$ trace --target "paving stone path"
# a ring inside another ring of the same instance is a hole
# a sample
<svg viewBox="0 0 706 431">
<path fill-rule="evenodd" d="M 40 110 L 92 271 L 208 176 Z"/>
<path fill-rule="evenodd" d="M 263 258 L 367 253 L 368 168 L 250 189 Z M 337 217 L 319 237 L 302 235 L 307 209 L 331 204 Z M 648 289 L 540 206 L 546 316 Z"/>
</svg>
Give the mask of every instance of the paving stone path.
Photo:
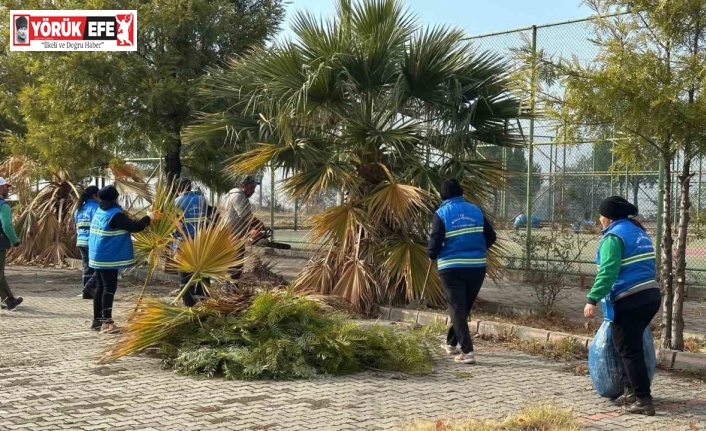
<svg viewBox="0 0 706 431">
<path fill-rule="evenodd" d="M 489 342 L 477 342 L 478 366 L 456 365 L 446 357 L 437 356 L 434 374 L 418 377 L 389 373 L 366 372 L 345 377 L 286 382 L 208 380 L 179 376 L 170 371 L 161 369 L 157 360 L 142 356 L 124 358 L 113 364 L 99 365 L 97 359 L 108 339 L 89 330 L 92 304 L 77 297 L 79 276 L 77 271 L 11 267 L 7 270 L 9 282 L 17 294 L 24 296 L 26 302 L 17 311 L 0 311 L 0 430 L 332 430 L 398 430 L 410 421 L 469 415 L 474 417 L 492 419 L 516 412 L 524 406 L 548 401 L 573 408 L 589 430 L 704 430 L 706 426 L 706 383 L 658 371 L 654 388 L 659 415 L 650 418 L 625 414 L 593 393 L 588 377 L 574 375 L 568 365 L 504 349 Z M 140 289 L 121 279 L 116 305 L 119 323 L 133 303 Z M 172 288 L 163 286 L 160 294 Z"/>
</svg>

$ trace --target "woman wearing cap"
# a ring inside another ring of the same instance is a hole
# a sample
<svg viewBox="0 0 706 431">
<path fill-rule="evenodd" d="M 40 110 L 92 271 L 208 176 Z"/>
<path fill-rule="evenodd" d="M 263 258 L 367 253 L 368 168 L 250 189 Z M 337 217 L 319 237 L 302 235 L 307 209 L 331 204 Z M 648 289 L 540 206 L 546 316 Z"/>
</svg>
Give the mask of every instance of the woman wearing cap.
<svg viewBox="0 0 706 431">
<path fill-rule="evenodd" d="M 82 295 L 83 299 L 93 299 L 96 284 L 94 276 L 95 270 L 89 266 L 89 260 L 88 245 L 91 222 L 95 213 L 99 207 L 98 186 L 89 186 L 82 193 L 77 211 L 74 215 L 74 219 L 77 231 L 77 237 L 76 244 L 79 249 L 82 260 L 83 279 L 82 288 L 83 286 Z"/>
<path fill-rule="evenodd" d="M 612 305 L 614 312 L 614 317 L 611 327 L 614 345 L 623 366 L 623 383 L 625 387 L 625 393 L 614 401 L 620 404 L 629 404 L 627 412 L 652 416 L 655 412 L 651 395 L 651 386 L 643 350 L 643 333 L 658 311 L 661 303 L 661 293 L 656 279 L 655 252 L 652 241 L 641 224 L 636 218 L 638 211 L 637 207 L 619 196 L 612 196 L 601 202 L 599 210 L 603 236 L 599 244 L 597 256 L 598 270 L 594 284 L 588 295 L 588 302 L 584 310 L 585 317 L 594 318 L 597 302 L 604 299 Z"/>
<path fill-rule="evenodd" d="M 486 258 L 487 250 L 496 241 L 496 234 L 492 226 L 477 206 L 466 201 L 463 195 L 463 188 L 457 179 L 451 179 L 444 183 L 441 190 L 442 204 L 433 216 L 432 231 L 427 248 L 427 254 L 430 259 L 437 260 L 440 278 L 447 301 L 452 325 L 448 332 L 447 341 L 442 347 L 448 355 L 458 354 L 454 361 L 468 364 L 475 363 L 472 340 L 468 324 L 468 317 L 484 280 L 486 272 Z"/>
<path fill-rule="evenodd" d="M 100 330 L 104 333 L 115 333 L 119 332 L 112 319 L 112 307 L 115 293 L 117 289 L 118 273 L 119 269 L 129 267 L 134 264 L 133 246 L 130 234 L 142 231 L 150 225 L 152 220 L 148 215 L 137 221 L 131 220 L 123 211 L 117 201 L 119 194 L 113 185 L 102 188 L 98 193 L 100 204 L 91 222 L 89 240 L 89 266 L 96 270 L 96 288 L 94 296 L 94 315 L 91 329 Z"/>
</svg>

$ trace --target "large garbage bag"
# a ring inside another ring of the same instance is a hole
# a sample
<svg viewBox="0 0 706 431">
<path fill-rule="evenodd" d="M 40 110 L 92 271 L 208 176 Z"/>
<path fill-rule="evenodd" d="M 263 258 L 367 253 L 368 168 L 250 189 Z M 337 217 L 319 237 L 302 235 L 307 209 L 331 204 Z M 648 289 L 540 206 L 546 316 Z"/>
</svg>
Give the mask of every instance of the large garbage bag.
<svg viewBox="0 0 706 431">
<path fill-rule="evenodd" d="M 622 364 L 614 347 L 610 325 L 612 324 L 613 314 L 612 306 L 604 300 L 602 304 L 604 317 L 604 321 L 594 337 L 589 350 L 588 366 L 591 379 L 594 387 L 600 396 L 608 398 L 615 398 L 623 392 L 623 386 L 621 377 L 622 371 Z M 643 334 L 644 353 L 650 381 L 654 378 L 656 366 L 656 356 L 653 338 L 649 326 Z"/>
</svg>

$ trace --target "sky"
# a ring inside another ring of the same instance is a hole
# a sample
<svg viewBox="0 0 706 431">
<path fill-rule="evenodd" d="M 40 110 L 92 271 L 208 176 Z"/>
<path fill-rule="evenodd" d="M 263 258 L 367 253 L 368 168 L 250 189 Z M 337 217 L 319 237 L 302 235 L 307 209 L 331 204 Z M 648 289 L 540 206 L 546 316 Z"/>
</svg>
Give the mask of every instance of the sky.
<svg viewBox="0 0 706 431">
<path fill-rule="evenodd" d="M 463 28 L 470 36 L 542 24 L 551 23 L 575 19 L 584 18 L 592 14 L 590 8 L 581 4 L 581 0 L 404 0 L 407 7 L 417 15 L 421 22 L 431 24 L 443 24 Z M 336 0 L 290 0 L 287 9 L 287 20 L 291 19 L 295 11 L 305 9 L 317 15 L 331 16 L 335 11 Z M 289 27 L 286 23 L 284 29 Z"/>
</svg>

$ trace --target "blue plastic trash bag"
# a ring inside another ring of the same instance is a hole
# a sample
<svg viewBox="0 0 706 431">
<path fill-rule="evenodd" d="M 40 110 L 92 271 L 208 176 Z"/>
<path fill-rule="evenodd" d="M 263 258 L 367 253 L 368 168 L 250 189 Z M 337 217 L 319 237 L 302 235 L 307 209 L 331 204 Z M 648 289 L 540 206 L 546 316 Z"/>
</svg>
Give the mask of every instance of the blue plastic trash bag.
<svg viewBox="0 0 706 431">
<path fill-rule="evenodd" d="M 601 304 L 604 312 L 604 321 L 594 337 L 589 350 L 588 366 L 591 379 L 594 387 L 600 396 L 608 398 L 615 398 L 623 392 L 623 386 L 621 377 L 622 371 L 622 365 L 613 344 L 612 335 L 610 326 L 614 315 L 612 306 L 604 300 Z M 644 353 L 650 381 L 654 378 L 656 366 L 656 356 L 653 339 L 649 326 L 643 334 Z"/>
</svg>

